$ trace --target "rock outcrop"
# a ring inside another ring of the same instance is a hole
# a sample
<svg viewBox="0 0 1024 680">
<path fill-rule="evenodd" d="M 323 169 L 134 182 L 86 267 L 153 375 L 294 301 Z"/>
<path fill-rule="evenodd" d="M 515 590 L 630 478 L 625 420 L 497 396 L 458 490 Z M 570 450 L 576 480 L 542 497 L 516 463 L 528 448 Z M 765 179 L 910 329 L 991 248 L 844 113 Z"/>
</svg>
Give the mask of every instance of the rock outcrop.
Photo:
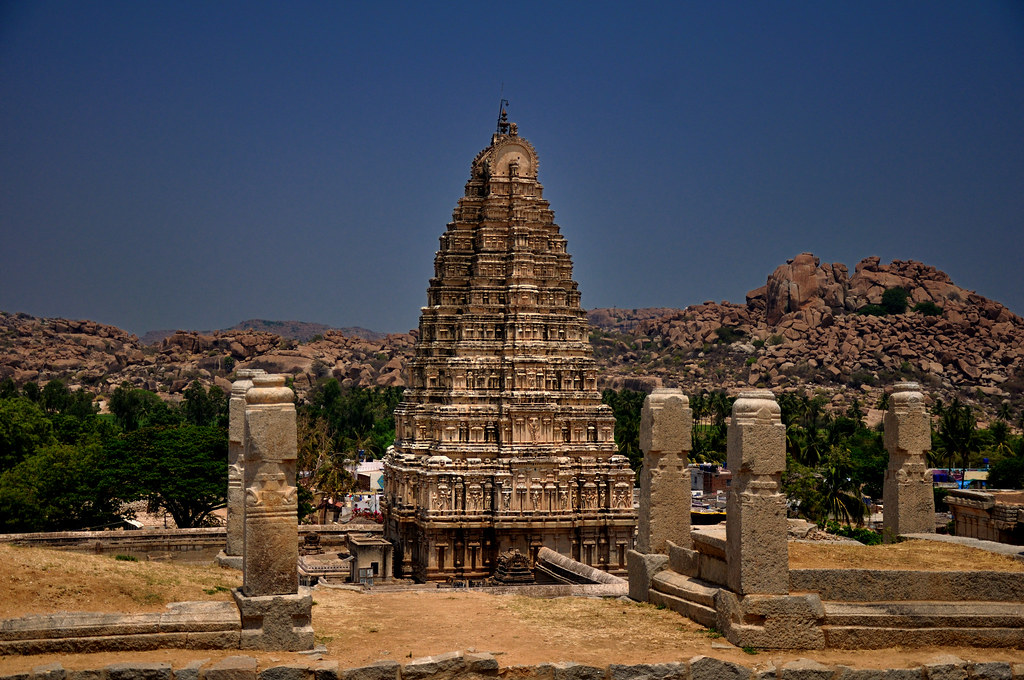
<svg viewBox="0 0 1024 680">
<path fill-rule="evenodd" d="M 858 262 L 851 276 L 841 263 L 822 264 L 812 254 L 804 253 L 775 269 L 762 287 L 748 293 L 745 304 L 705 302 L 682 309 L 595 309 L 587 313 L 602 386 L 649 391 L 657 386 L 681 386 L 686 393 L 724 389 L 733 393 L 754 386 L 782 389 L 813 389 L 832 394 L 838 404 L 857 396 L 866 401 L 895 380 L 918 380 L 926 393 L 946 398 L 956 395 L 992 406 L 1005 399 L 1024 401 L 1024 321 L 1001 304 L 955 285 L 946 273 L 919 262 L 901 259 L 883 265 L 876 256 Z M 235 368 L 251 367 L 290 374 L 301 396 L 320 378 L 330 374 L 344 384 L 405 386 L 405 370 L 416 332 L 366 339 L 331 329 L 305 343 L 258 330 L 176 331 L 153 347 L 120 329 L 90 321 L 39 318 L 0 312 L 0 379 L 11 377 L 19 384 L 58 378 L 97 393 L 107 393 L 123 381 L 173 397 L 195 379 L 230 390 L 229 376 Z M 855 313 L 867 304 L 879 304 L 887 288 L 901 287 L 908 292 L 908 310 L 900 315 L 874 316 Z M 930 302 L 938 308 L 938 315 L 912 311 L 916 304 Z"/>
</svg>

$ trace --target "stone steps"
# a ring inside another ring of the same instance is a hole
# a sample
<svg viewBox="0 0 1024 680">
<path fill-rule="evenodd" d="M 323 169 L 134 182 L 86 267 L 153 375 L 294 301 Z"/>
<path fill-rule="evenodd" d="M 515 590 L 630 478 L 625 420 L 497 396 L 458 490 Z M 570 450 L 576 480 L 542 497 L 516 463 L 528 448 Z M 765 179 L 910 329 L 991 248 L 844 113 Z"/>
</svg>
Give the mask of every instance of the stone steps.
<svg viewBox="0 0 1024 680">
<path fill-rule="evenodd" d="M 896 602 L 853 603 L 849 602 L 823 602 L 826 625 L 847 626 L 909 628 L 957 627 L 961 626 L 983 628 L 1014 627 L 1024 628 L 1024 603 L 1000 602 L 960 602 L 904 601 Z"/>
<path fill-rule="evenodd" d="M 653 577 L 649 596 L 650 602 L 673 610 L 707 627 L 715 627 L 717 623 L 717 615 L 714 605 L 714 598 L 719 588 L 701 580 L 686 576 L 670 570 L 664 570 Z"/>
<path fill-rule="evenodd" d="M 945 646 L 1024 647 L 1024 603 L 1000 602 L 954 602 L 916 601 L 857 603 L 828 601 L 823 603 L 825 614 L 822 630 L 828 647 L 851 649 L 886 648 L 896 646 Z"/>
</svg>

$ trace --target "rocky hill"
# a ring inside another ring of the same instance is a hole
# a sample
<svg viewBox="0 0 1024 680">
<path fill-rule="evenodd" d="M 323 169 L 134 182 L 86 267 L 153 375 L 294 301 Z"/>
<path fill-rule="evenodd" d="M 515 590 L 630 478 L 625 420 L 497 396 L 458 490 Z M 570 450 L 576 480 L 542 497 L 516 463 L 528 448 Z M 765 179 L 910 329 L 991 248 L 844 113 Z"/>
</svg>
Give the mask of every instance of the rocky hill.
<svg viewBox="0 0 1024 680">
<path fill-rule="evenodd" d="M 248 319 L 221 331 L 261 331 L 273 333 L 283 338 L 305 342 L 317 336 L 322 336 L 330 331 L 338 331 L 345 335 L 358 337 L 368 340 L 380 340 L 384 338 L 385 334 L 360 327 L 350 327 L 336 328 L 320 323 L 296 321 L 276 321 L 261 319 Z M 143 344 L 156 345 L 174 334 L 176 329 L 147 331 L 140 339 Z M 216 331 L 196 331 L 202 334 L 209 335 Z"/>
<path fill-rule="evenodd" d="M 764 286 L 748 293 L 745 304 L 705 302 L 682 309 L 595 309 L 588 313 L 603 386 L 648 389 L 657 385 L 681 386 L 688 392 L 723 389 L 732 392 L 751 386 L 819 391 L 841 406 L 856 397 L 871 403 L 886 386 L 900 379 L 918 379 L 931 394 L 947 399 L 956 394 L 992 409 L 1006 399 L 1019 407 L 1024 398 L 1024 321 L 999 303 L 955 285 L 945 273 L 913 260 L 881 264 L 877 257 L 860 261 L 851 276 L 843 263 L 824 264 L 806 252 L 775 269 Z M 328 373 L 346 384 L 404 385 L 404 363 L 411 354 L 415 334 L 358 334 L 294 322 L 262 326 L 246 321 L 232 329 L 211 332 L 175 331 L 153 346 L 117 328 L 88 321 L 44 319 L 0 312 L 0 378 L 43 383 L 55 377 L 101 394 L 124 381 L 174 397 L 193 379 L 228 389 L 230 372 L 242 366 L 290 374 L 300 394 Z M 885 291 L 900 287 L 907 293 L 907 311 L 883 316 L 859 313 L 870 309 L 880 314 Z M 292 339 L 302 331 L 308 342 Z"/>
<path fill-rule="evenodd" d="M 745 305 L 709 302 L 666 313 L 662 310 L 592 310 L 590 320 L 597 327 L 592 336 L 605 383 L 612 386 L 678 385 L 689 391 L 725 389 L 733 392 L 749 385 L 784 389 L 811 388 L 846 403 L 859 393 L 864 401 L 892 382 L 904 379 L 919 380 L 927 391 L 947 399 L 955 394 L 989 406 L 1002 400 L 1021 401 L 1024 388 L 1024 321 L 1001 304 L 955 285 L 945 273 L 916 261 L 896 261 L 884 266 L 877 257 L 862 259 L 851 276 L 843 263 L 822 264 L 812 254 L 804 253 L 775 269 L 764 286 L 748 293 Z M 856 313 L 881 304 L 886 290 L 900 287 L 908 294 L 906 312 L 881 316 Z"/>
</svg>

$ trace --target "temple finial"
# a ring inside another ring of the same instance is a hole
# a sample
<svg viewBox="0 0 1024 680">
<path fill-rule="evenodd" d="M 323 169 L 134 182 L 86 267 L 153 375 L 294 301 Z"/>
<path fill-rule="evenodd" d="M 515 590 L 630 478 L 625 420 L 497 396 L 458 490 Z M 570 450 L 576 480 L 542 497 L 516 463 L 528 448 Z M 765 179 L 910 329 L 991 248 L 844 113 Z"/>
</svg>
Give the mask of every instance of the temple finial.
<svg viewBox="0 0 1024 680">
<path fill-rule="evenodd" d="M 508 121 L 506 108 L 509 104 L 508 100 L 504 98 L 501 98 L 499 106 L 499 114 L 497 126 L 497 134 L 500 136 L 508 134 L 510 125 Z"/>
</svg>

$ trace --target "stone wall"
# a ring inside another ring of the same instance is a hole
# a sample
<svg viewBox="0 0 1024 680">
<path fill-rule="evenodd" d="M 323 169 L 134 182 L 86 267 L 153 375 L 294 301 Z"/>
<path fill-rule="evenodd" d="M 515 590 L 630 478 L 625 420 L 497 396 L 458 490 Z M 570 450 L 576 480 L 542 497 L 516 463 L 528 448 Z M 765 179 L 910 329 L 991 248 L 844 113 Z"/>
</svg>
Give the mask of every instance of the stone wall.
<svg viewBox="0 0 1024 680">
<path fill-rule="evenodd" d="M 454 652 L 414 660 L 403 665 L 389 660 L 358 668 L 342 668 L 336 660 L 312 660 L 302 663 L 268 665 L 261 668 L 257 659 L 249 656 L 231 656 L 215 662 L 199 661 L 177 668 L 166 662 L 129 662 L 82 670 L 69 670 L 57 663 L 38 666 L 27 672 L 0 674 L 0 680 L 481 680 L 485 678 L 537 680 L 1024 680 L 1024 663 L 966 661 L 950 655 L 943 655 L 922 666 L 888 669 L 858 669 L 840 665 L 825 665 L 810 659 L 798 659 L 779 666 L 762 662 L 755 668 L 706 656 L 698 656 L 685 661 L 654 664 L 594 666 L 565 662 L 500 668 L 492 654 Z"/>
<path fill-rule="evenodd" d="M 113 531 L 44 532 L 17 534 L 0 534 L 0 543 L 9 543 L 54 549 L 103 553 L 148 554 L 163 552 L 181 553 L 196 552 L 196 559 L 209 559 L 225 545 L 226 535 L 224 527 L 177 529 L 153 529 Z M 347 546 L 346 536 L 350 533 L 365 533 L 380 534 L 384 531 L 382 525 L 370 524 L 322 525 L 303 525 L 299 527 L 299 542 L 308 532 L 321 535 L 321 547 Z"/>
<path fill-rule="evenodd" d="M 945 500 L 952 511 L 956 535 L 960 536 L 1016 545 L 1024 545 L 1024 493 L 1016 492 L 987 492 L 967 490 L 952 490 Z"/>
</svg>

